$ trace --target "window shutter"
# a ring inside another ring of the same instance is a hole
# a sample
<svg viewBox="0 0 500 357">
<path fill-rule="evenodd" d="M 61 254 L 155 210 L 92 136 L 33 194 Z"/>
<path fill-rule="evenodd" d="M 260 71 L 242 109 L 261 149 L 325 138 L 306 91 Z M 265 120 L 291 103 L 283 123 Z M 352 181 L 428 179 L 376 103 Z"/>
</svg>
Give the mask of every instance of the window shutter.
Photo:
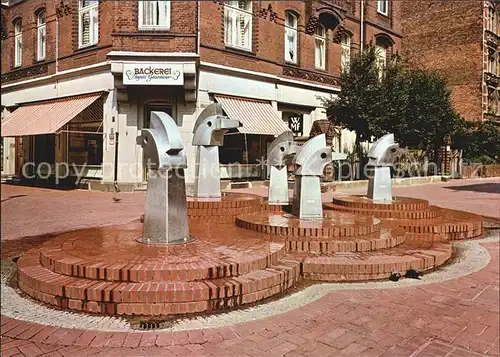
<svg viewBox="0 0 500 357">
<path fill-rule="evenodd" d="M 82 45 L 86 45 L 90 43 L 90 13 L 87 11 L 81 14 L 82 18 L 82 23 L 81 27 L 82 35 L 81 33 L 82 39 Z"/>
<path fill-rule="evenodd" d="M 158 5 L 158 12 L 159 16 L 158 25 L 164 26 L 168 26 L 169 11 L 168 1 L 157 1 Z"/>
</svg>

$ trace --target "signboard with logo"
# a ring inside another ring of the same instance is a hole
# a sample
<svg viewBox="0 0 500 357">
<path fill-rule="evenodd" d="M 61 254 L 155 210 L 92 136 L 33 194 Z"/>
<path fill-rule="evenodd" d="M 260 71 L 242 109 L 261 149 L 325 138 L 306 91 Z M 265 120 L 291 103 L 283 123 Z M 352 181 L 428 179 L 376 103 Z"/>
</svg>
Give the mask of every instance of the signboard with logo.
<svg viewBox="0 0 500 357">
<path fill-rule="evenodd" d="M 183 65 L 178 63 L 123 63 L 123 85 L 183 85 L 184 81 L 183 70 Z"/>
<path fill-rule="evenodd" d="M 303 115 L 301 114 L 295 114 L 289 116 L 288 124 L 290 129 L 293 133 L 294 135 L 298 136 L 302 136 L 303 134 Z"/>
</svg>

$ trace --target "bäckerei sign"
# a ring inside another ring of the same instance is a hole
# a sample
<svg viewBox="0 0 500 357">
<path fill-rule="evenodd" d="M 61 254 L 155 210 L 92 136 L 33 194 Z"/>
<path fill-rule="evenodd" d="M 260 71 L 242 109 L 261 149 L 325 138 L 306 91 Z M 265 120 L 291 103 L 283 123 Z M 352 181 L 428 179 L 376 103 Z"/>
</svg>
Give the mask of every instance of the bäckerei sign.
<svg viewBox="0 0 500 357">
<path fill-rule="evenodd" d="M 123 63 L 123 85 L 183 85 L 183 65 L 178 63 Z"/>
</svg>

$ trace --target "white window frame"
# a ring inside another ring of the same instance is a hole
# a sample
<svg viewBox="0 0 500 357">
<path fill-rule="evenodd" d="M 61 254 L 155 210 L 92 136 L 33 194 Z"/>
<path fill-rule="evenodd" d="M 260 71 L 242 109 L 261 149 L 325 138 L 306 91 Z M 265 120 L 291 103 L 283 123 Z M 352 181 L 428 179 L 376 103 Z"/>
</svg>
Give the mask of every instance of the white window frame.
<svg viewBox="0 0 500 357">
<path fill-rule="evenodd" d="M 351 41 L 351 35 L 348 33 L 344 33 L 341 37 L 341 73 L 345 70 L 349 70 L 350 59 Z"/>
<path fill-rule="evenodd" d="M 171 24 L 171 0 L 156 0 L 150 1 L 138 0 L 138 30 L 159 31 L 169 31 Z M 153 24 L 144 24 L 144 16 L 146 9 L 146 5 L 152 5 L 156 7 L 156 11 L 160 11 L 163 5 L 166 13 L 164 17 L 164 23 L 161 24 L 159 23 L 155 25 Z"/>
<path fill-rule="evenodd" d="M 284 54 L 286 63 L 287 62 L 296 64 L 298 60 L 298 19 L 296 15 L 289 11 L 285 12 L 285 35 L 284 44 L 285 52 Z M 290 53 L 291 51 L 293 54 L 293 59 Z M 287 20 L 291 19 L 291 23 Z"/>
<path fill-rule="evenodd" d="M 377 0 L 377 12 L 386 16 L 388 15 L 389 5 L 389 1 L 387 0 Z"/>
<path fill-rule="evenodd" d="M 18 67 L 22 66 L 22 21 L 23 20 L 19 19 L 14 22 L 14 67 Z"/>
<path fill-rule="evenodd" d="M 253 19 L 252 8 L 252 2 L 248 0 L 244 1 L 225 1 L 224 6 L 224 40 L 226 46 L 248 51 L 252 51 L 252 23 Z M 241 24 L 242 19 L 246 24 L 243 29 L 246 28 L 245 32 L 241 33 L 241 27 L 237 24 Z M 241 4 L 245 5 L 245 8 L 240 7 Z"/>
<path fill-rule="evenodd" d="M 376 45 L 375 47 L 376 61 L 376 65 L 378 70 L 379 78 L 381 79 L 383 75 L 384 69 L 386 67 L 387 61 L 387 48 L 384 47 L 380 45 Z"/>
<path fill-rule="evenodd" d="M 314 37 L 315 43 L 315 68 L 318 69 L 325 70 L 326 66 L 326 28 L 322 24 L 318 23 L 315 33 Z M 322 53 L 320 52 L 322 47 Z"/>
<path fill-rule="evenodd" d="M 79 8 L 78 15 L 79 31 L 78 35 L 79 43 L 79 48 L 83 48 L 87 47 L 92 46 L 98 43 L 99 31 L 99 2 L 97 1 L 88 5 L 84 7 L 84 0 L 79 0 Z M 83 43 L 83 39 L 82 26 L 83 26 L 82 19 L 82 14 L 89 13 L 89 43 Z"/>
<path fill-rule="evenodd" d="M 47 10 L 43 9 L 38 12 L 37 17 L 37 60 L 40 61 L 45 59 L 46 53 L 46 11 Z"/>
</svg>

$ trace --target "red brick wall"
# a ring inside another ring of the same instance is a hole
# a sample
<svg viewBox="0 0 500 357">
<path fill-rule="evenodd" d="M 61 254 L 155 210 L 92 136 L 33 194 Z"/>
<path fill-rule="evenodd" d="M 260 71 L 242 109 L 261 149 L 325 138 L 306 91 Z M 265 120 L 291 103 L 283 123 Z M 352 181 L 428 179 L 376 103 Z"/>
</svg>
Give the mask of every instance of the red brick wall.
<svg viewBox="0 0 500 357">
<path fill-rule="evenodd" d="M 482 93 L 481 89 L 482 79 L 482 1 L 472 0 L 451 1 L 431 0 L 405 0 L 400 2 L 402 6 L 401 21 L 404 35 L 402 53 L 413 65 L 438 70 L 444 74 L 452 91 L 452 101 L 455 108 L 465 119 L 473 121 L 482 119 Z"/>
<path fill-rule="evenodd" d="M 311 10 L 326 2 L 339 4 L 344 1 L 345 17 L 342 26 L 353 34 L 352 41 L 353 50 L 359 47 L 360 31 L 359 26 L 360 4 L 359 0 L 309 0 L 305 2 L 299 1 L 253 1 L 253 26 L 252 33 L 253 49 L 251 53 L 226 48 L 224 44 L 223 5 L 218 1 L 201 1 L 201 47 L 200 52 L 201 60 L 224 65 L 283 76 L 284 56 L 284 23 L 285 11 L 292 10 L 299 14 L 298 21 L 299 38 L 298 45 L 298 64 L 290 66 L 307 75 L 310 81 L 317 83 L 327 78 L 326 84 L 333 84 L 332 79 L 339 76 L 340 58 L 340 44 L 333 42 L 337 30 L 328 30 L 326 71 L 316 71 L 314 64 L 314 37 L 305 33 Z M 171 1 L 171 29 L 167 32 L 159 32 L 137 31 L 137 1 L 113 0 L 101 1 L 99 5 L 99 41 L 97 45 L 84 49 L 78 49 L 78 0 L 62 0 L 70 8 L 72 13 L 60 19 L 59 70 L 65 70 L 102 62 L 111 50 L 144 52 L 196 52 L 197 38 L 197 1 Z M 2 74 L 10 75 L 10 81 L 55 73 L 55 31 L 56 9 L 61 4 L 61 0 L 30 0 L 11 6 L 5 14 L 9 36 L 2 44 Z M 394 52 L 400 49 L 399 1 L 391 1 L 389 17 L 376 14 L 376 0 L 366 0 L 365 41 L 369 42 L 376 34 L 385 33 L 395 41 Z M 37 68 L 34 51 L 36 40 L 36 25 L 35 10 L 44 6 L 47 10 L 47 54 L 44 63 L 48 68 L 47 72 L 36 74 L 25 71 L 32 67 Z M 23 65 L 21 70 L 13 68 L 13 31 L 12 20 L 19 15 L 23 20 Z M 271 13 L 276 14 L 276 19 L 271 22 Z M 19 73 L 18 78 L 12 77 L 12 72 Z M 308 81 L 308 79 L 297 77 L 293 79 Z M 271 10 L 266 12 L 270 4 Z"/>
<path fill-rule="evenodd" d="M 286 65 L 284 58 L 284 19 L 286 10 L 292 10 L 299 15 L 298 22 L 299 37 L 298 46 L 298 65 L 303 69 L 312 72 L 334 76 L 340 76 L 340 44 L 332 42 L 335 32 L 328 29 L 327 37 L 328 41 L 327 50 L 326 72 L 315 70 L 314 53 L 314 37 L 305 33 L 307 21 L 307 3 L 296 1 L 264 1 L 253 3 L 253 40 L 252 53 L 234 50 L 224 45 L 223 5 L 215 2 L 205 2 L 201 9 L 201 54 L 202 60 L 224 65 L 278 75 L 282 75 L 282 66 Z M 389 17 L 382 16 L 376 12 L 376 0 L 366 1 L 366 10 L 365 19 L 373 23 L 366 23 L 365 39 L 367 43 L 380 33 L 387 33 L 395 42 L 394 51 L 400 51 L 400 41 L 398 37 L 400 29 L 399 20 L 399 2 L 391 2 Z M 359 48 L 360 32 L 358 17 L 360 12 L 359 3 L 357 1 L 354 14 L 346 16 L 342 25 L 352 33 L 352 43 L 353 49 Z M 277 17 L 275 22 L 270 21 L 268 16 L 263 18 L 258 16 L 262 9 L 267 9 L 270 4 Z"/>
</svg>

